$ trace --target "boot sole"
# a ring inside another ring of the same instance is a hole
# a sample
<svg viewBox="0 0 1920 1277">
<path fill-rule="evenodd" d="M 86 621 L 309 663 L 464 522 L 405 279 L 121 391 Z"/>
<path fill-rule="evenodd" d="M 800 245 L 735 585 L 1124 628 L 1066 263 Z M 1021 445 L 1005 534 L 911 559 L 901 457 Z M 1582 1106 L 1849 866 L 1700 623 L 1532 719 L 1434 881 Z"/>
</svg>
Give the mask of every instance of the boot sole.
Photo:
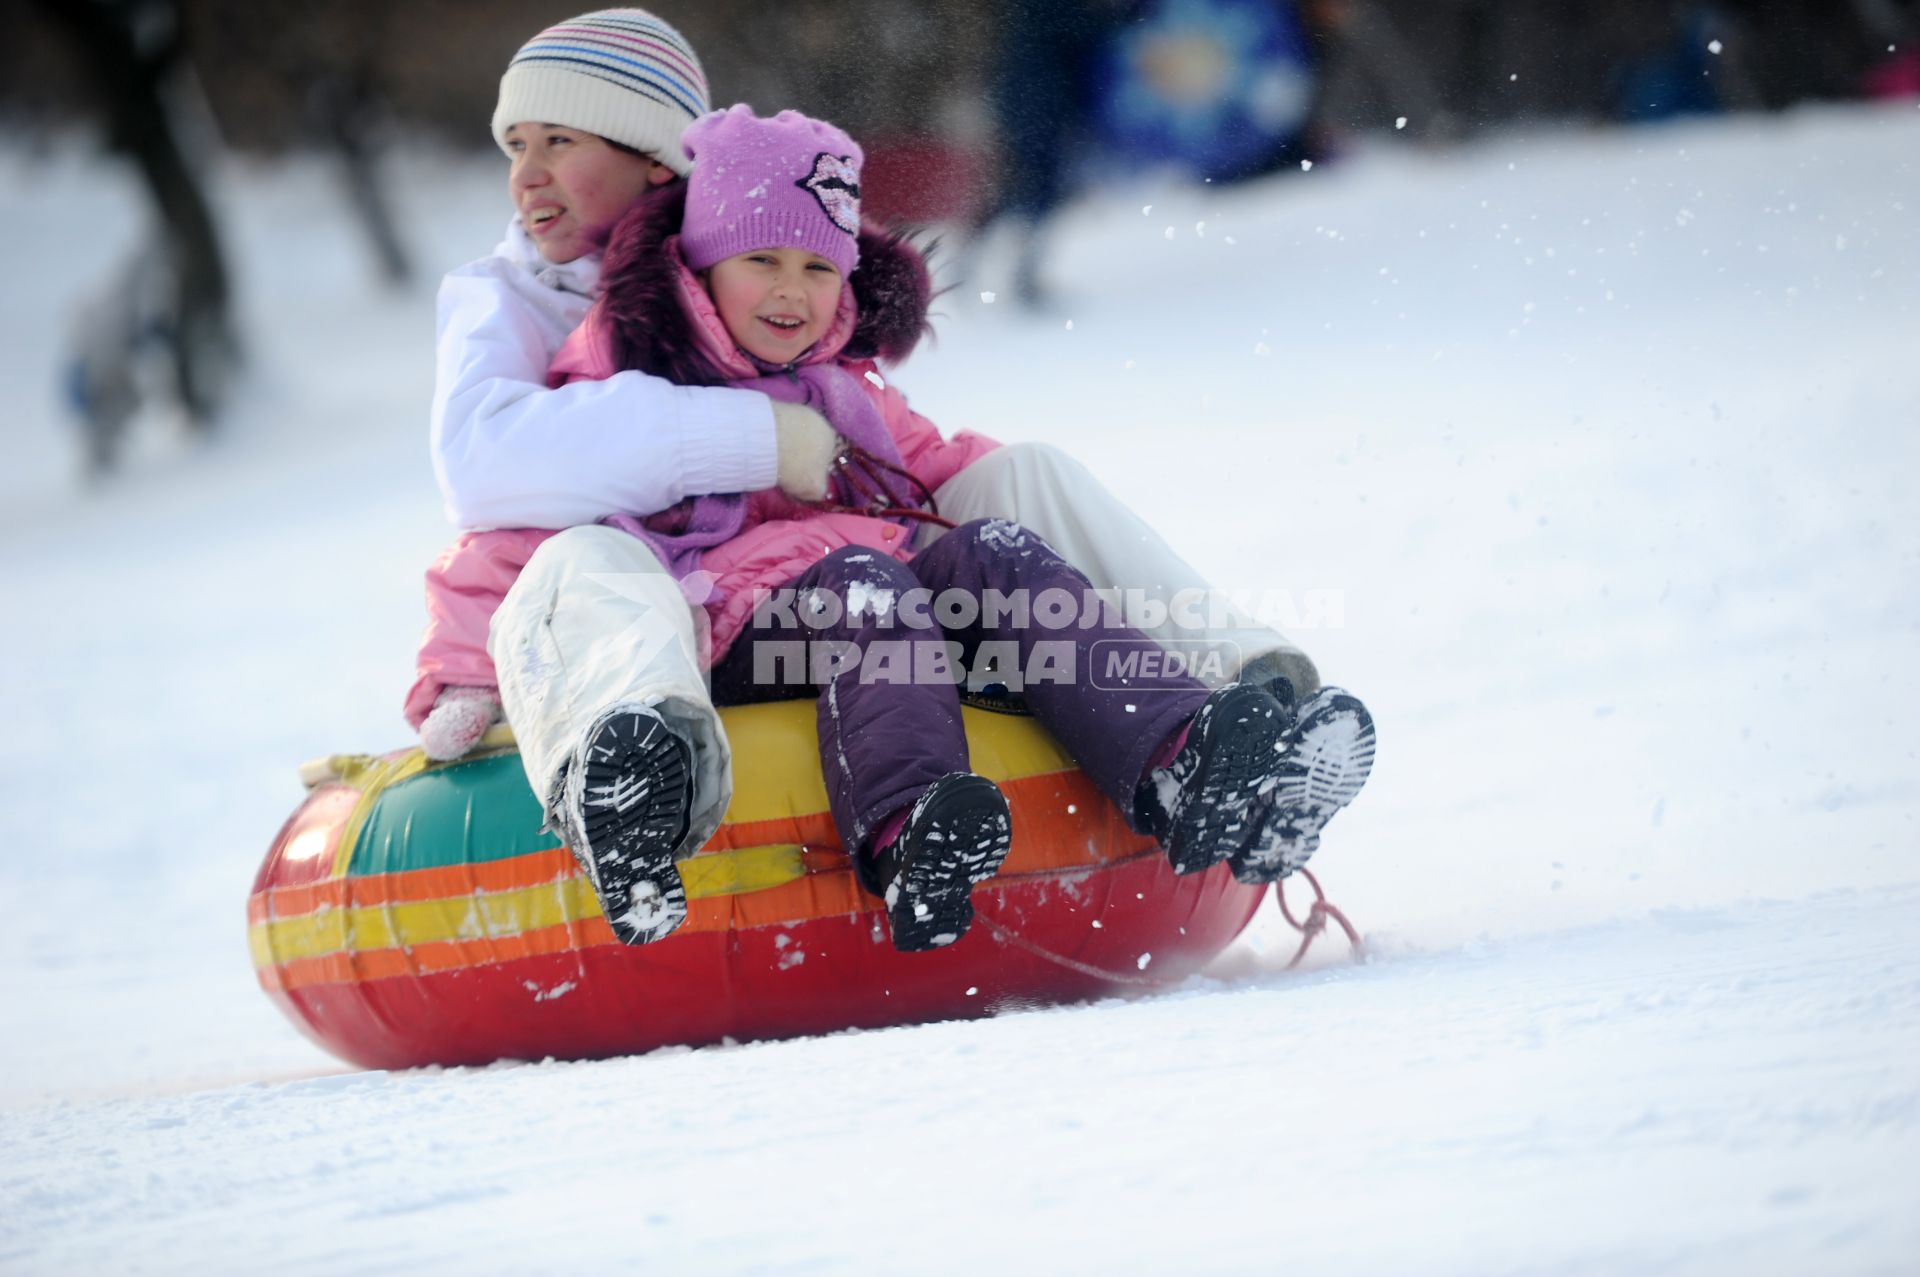
<svg viewBox="0 0 1920 1277">
<path fill-rule="evenodd" d="M 1369 778 L 1375 757 L 1376 733 L 1372 717 L 1360 700 L 1336 688 L 1306 706 L 1283 761 L 1283 774 L 1265 797 L 1264 829 L 1233 862 L 1234 877 L 1248 883 L 1271 882 L 1286 877 L 1306 863 L 1317 849 L 1325 823 L 1355 799 Z"/>
<path fill-rule="evenodd" d="M 650 714 L 621 713 L 610 716 L 595 732 L 586 749 L 582 806 L 584 839 L 602 909 L 617 938 L 632 946 L 664 938 L 679 926 L 688 914 L 684 886 L 673 858 L 687 828 L 689 803 L 688 778 L 691 760 L 687 745 Z"/>
<path fill-rule="evenodd" d="M 915 806 L 900 834 L 903 844 L 915 848 L 885 896 L 895 949 L 915 953 L 950 945 L 967 932 L 973 918 L 972 887 L 995 876 L 1009 851 L 1011 835 L 1010 810 L 1004 795 L 992 781 L 974 774 L 936 782 Z"/>
<path fill-rule="evenodd" d="M 1248 687 L 1249 696 L 1220 702 L 1214 713 L 1229 717 L 1212 728 L 1215 737 L 1197 785 L 1182 805 L 1164 841 L 1174 873 L 1184 875 L 1205 871 L 1239 851 L 1256 829 L 1254 805 L 1258 783 L 1274 773 L 1278 748 L 1286 731 L 1280 704 L 1264 691 Z"/>
</svg>

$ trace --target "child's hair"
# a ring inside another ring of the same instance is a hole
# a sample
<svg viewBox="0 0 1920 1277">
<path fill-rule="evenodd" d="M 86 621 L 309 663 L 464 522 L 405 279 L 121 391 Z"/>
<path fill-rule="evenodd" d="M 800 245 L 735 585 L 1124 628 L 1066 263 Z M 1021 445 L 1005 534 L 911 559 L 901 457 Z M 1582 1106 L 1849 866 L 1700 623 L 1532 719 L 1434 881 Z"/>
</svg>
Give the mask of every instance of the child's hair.
<svg viewBox="0 0 1920 1277">
<path fill-rule="evenodd" d="M 684 176 L 690 164 L 680 142 L 685 127 L 709 111 L 709 91 L 704 73 L 691 46 L 672 26 L 645 10 L 621 7 L 584 14 L 540 32 L 517 51 L 501 80 L 491 131 L 503 151 L 507 149 L 506 129 L 521 122 L 547 123 L 591 133 L 659 162 Z"/>
</svg>

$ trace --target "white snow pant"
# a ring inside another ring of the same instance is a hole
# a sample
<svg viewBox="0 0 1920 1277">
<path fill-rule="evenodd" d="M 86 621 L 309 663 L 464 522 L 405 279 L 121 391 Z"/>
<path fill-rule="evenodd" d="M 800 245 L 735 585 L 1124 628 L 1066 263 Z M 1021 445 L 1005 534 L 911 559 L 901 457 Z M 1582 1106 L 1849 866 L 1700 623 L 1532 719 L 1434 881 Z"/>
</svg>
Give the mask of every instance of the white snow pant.
<svg viewBox="0 0 1920 1277">
<path fill-rule="evenodd" d="M 1098 589 L 1137 590 L 1165 604 L 1181 591 L 1210 592 L 1210 584 L 1141 519 L 1112 495 L 1090 471 L 1056 446 L 1024 442 L 995 449 L 960 472 L 934 493 L 940 513 L 956 523 L 987 517 L 1008 518 L 1039 534 Z M 1169 612 L 1164 624 L 1140 627 L 1160 644 L 1214 652 L 1219 660 L 1199 666 L 1216 683 L 1235 679 L 1243 666 L 1260 660 L 1265 672 L 1285 675 L 1302 698 L 1319 687 L 1318 671 L 1305 653 L 1274 629 L 1259 624 L 1243 610 L 1220 597 L 1186 618 L 1209 622 L 1196 626 L 1184 625 Z M 917 535 L 922 547 L 945 530 L 928 524 Z"/>
<path fill-rule="evenodd" d="M 617 529 L 594 525 L 564 530 L 538 546 L 492 619 L 488 649 L 497 670 L 502 703 L 517 740 L 530 785 L 552 823 L 566 766 L 577 761 L 593 728 L 611 711 L 651 707 L 693 747 L 695 774 L 691 827 L 675 858 L 691 855 L 719 829 L 732 794 L 731 752 L 700 667 L 698 625 L 706 622 L 647 544 Z"/>
</svg>

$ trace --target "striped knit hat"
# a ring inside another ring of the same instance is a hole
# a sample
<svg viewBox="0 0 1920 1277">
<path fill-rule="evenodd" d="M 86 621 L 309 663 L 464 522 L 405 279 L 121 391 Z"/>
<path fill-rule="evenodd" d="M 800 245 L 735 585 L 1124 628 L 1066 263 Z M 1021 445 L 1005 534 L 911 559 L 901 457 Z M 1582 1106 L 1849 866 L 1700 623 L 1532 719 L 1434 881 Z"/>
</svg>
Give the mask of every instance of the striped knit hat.
<svg viewBox="0 0 1920 1277">
<path fill-rule="evenodd" d="M 595 134 L 643 152 L 684 176 L 690 167 L 679 141 L 685 125 L 709 111 L 707 79 L 692 48 L 672 26 L 642 9 L 623 8 L 594 11 L 546 29 L 518 50 L 502 78 L 491 130 L 504 151 L 507 127 L 524 122 L 548 123 Z"/>
</svg>

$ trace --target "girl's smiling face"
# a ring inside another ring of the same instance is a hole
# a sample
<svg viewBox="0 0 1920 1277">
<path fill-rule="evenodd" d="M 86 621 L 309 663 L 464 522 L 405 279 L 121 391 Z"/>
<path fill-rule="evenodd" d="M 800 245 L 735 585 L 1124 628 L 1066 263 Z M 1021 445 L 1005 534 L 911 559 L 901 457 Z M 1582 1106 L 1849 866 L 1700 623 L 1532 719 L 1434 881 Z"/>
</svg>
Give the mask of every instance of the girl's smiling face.
<svg viewBox="0 0 1920 1277">
<path fill-rule="evenodd" d="M 617 147 L 595 134 L 551 124 L 523 121 L 508 128 L 505 135 L 510 156 L 509 190 L 521 221 L 546 261 L 556 264 L 570 262 L 597 248 L 600 238 L 644 191 L 673 179 L 674 171 L 648 157 Z"/>
<path fill-rule="evenodd" d="M 708 291 L 727 330 L 741 349 L 768 363 L 784 365 L 795 361 L 826 334 L 837 312 L 844 278 L 834 263 L 808 250 L 792 247 L 756 249 L 721 260 L 706 273 Z"/>
</svg>

